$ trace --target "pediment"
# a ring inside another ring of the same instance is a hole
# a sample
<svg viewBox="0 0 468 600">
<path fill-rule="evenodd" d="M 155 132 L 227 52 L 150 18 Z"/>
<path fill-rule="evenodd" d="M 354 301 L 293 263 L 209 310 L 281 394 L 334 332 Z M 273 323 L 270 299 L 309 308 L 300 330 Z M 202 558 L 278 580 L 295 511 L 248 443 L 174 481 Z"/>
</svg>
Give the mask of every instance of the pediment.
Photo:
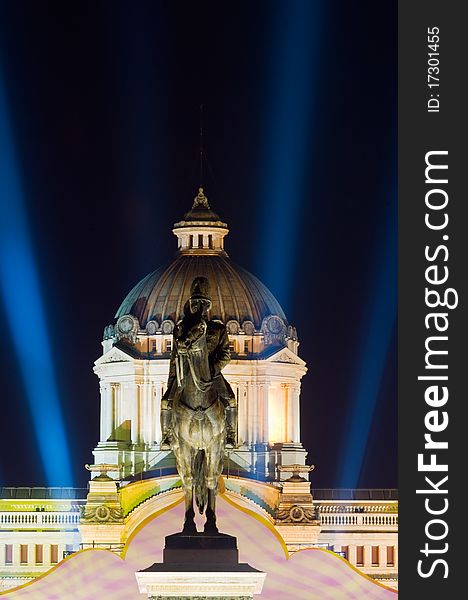
<svg viewBox="0 0 468 600">
<path fill-rule="evenodd" d="M 105 354 L 95 361 L 95 366 L 106 364 L 120 362 L 133 362 L 134 358 L 120 348 L 114 346 Z"/>
<path fill-rule="evenodd" d="M 284 363 L 294 364 L 300 366 L 305 366 L 306 364 L 304 360 L 303 360 L 286 347 L 280 349 L 266 359 L 267 362 Z"/>
</svg>

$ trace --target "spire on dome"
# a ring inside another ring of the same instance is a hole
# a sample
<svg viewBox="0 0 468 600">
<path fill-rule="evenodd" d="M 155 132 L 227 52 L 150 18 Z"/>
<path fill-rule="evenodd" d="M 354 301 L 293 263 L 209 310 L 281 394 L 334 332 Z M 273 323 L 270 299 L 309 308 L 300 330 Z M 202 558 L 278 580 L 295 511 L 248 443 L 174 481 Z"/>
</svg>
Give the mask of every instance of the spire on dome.
<svg viewBox="0 0 468 600">
<path fill-rule="evenodd" d="M 200 156 L 199 175 L 199 184 L 200 186 L 199 191 L 203 191 L 202 187 L 203 185 L 203 162 L 204 158 L 203 137 L 203 104 L 200 104 L 200 129 L 199 133 L 200 137 L 199 152 Z"/>
</svg>

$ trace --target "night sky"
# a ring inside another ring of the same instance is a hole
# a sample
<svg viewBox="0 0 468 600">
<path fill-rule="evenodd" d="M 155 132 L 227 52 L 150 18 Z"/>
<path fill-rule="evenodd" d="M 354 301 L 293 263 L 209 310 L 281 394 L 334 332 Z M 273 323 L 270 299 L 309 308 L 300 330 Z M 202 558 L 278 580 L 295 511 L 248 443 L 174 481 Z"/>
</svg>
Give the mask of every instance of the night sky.
<svg viewBox="0 0 468 600">
<path fill-rule="evenodd" d="M 397 487 L 396 431 L 396 3 L 332 1 L 290 2 L 21 2 L 0 2 L 0 69 L 3 127 L 1 176 L 4 183 L 11 175 L 8 159 L 16 165 L 20 192 L 14 197 L 6 183 L 0 189 L 5 214 L 21 200 L 44 313 L 74 485 L 84 486 L 89 476 L 84 468 L 99 437 L 99 387 L 91 366 L 101 353 L 101 335 L 127 293 L 140 278 L 172 258 L 177 247 L 170 228 L 190 208 L 198 186 L 198 110 L 203 102 L 206 157 L 204 184 L 211 206 L 231 228 L 225 247 L 233 260 L 259 277 L 272 291 L 299 332 L 300 355 L 309 365 L 302 387 L 302 442 L 309 451 L 308 462 L 316 465 L 312 487 Z M 4 277 L 0 296 L 2 409 L 0 485 L 50 485 L 35 436 L 36 412 L 31 410 L 25 379 L 34 371 L 21 368 L 12 319 L 4 293 L 24 295 L 14 276 Z M 21 342 L 32 356 L 41 354 L 32 311 L 23 296 L 22 320 L 28 325 Z M 0 255 L 9 273 L 23 269 L 14 249 Z M 22 238 L 9 228 L 18 249 Z"/>
</svg>

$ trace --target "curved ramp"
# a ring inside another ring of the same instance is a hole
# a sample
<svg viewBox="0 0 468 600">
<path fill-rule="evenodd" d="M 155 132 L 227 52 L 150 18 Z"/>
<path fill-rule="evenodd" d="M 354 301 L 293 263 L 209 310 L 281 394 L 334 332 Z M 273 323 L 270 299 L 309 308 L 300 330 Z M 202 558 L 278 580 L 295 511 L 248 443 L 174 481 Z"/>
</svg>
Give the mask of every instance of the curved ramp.
<svg viewBox="0 0 468 600">
<path fill-rule="evenodd" d="M 269 522 L 259 515 L 235 505 L 233 501 L 221 497 L 219 501 L 218 520 L 221 531 L 237 536 L 240 559 L 267 573 L 264 589 L 259 599 L 266 600 L 360 600 L 394 600 L 397 593 L 374 582 L 354 569 L 345 561 L 332 553 L 318 549 L 303 550 L 289 557 L 284 543 Z M 183 518 L 183 505 L 179 502 L 148 518 L 133 534 L 126 547 L 122 558 L 106 550 L 85 550 L 70 556 L 41 578 L 31 583 L 1 595 L 12 600 L 95 600 L 140 600 L 144 597 L 138 593 L 135 572 L 162 560 L 162 550 L 165 536 L 180 529 Z"/>
</svg>

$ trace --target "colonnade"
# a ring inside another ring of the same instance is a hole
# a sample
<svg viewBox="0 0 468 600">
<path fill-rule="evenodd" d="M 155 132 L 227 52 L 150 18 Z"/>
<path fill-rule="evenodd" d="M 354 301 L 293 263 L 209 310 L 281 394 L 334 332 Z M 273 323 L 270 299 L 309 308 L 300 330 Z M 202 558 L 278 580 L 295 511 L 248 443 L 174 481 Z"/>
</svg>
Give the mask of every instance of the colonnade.
<svg viewBox="0 0 468 600">
<path fill-rule="evenodd" d="M 300 386 L 299 382 L 285 382 L 275 377 L 238 376 L 232 374 L 227 377 L 238 400 L 238 438 L 240 442 L 249 447 L 256 444 L 291 443 L 300 443 L 300 417 L 299 406 Z M 159 416 L 162 396 L 166 388 L 166 377 L 147 377 L 141 382 L 136 376 L 133 381 L 128 381 L 128 376 L 120 381 L 100 380 L 101 406 L 100 441 L 127 441 L 138 446 L 152 447 L 160 442 L 161 433 Z"/>
</svg>

